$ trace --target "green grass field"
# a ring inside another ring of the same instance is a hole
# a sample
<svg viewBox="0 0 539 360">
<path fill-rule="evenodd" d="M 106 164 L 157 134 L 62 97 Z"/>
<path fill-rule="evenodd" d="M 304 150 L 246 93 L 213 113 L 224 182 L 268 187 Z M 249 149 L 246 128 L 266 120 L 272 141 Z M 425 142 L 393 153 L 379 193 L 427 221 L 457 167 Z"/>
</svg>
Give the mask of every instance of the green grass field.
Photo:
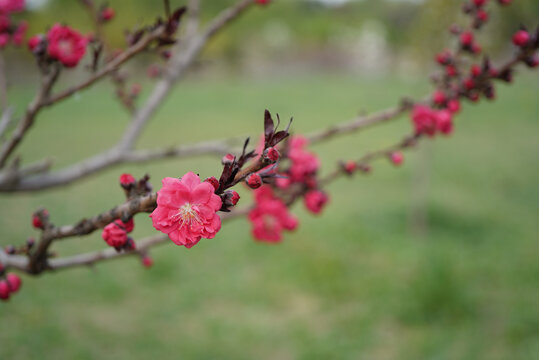
<svg viewBox="0 0 539 360">
<path fill-rule="evenodd" d="M 536 74 L 522 70 L 513 86 L 499 86 L 497 102 L 463 106 L 453 136 L 422 144 L 425 149 L 408 152 L 404 165 L 397 170 L 386 161 L 377 161 L 372 174 L 338 181 L 329 189 L 333 199 L 321 218 L 308 215 L 300 204 L 292 210 L 302 218 L 300 228 L 277 247 L 252 242 L 247 221 L 242 218 L 225 224 L 216 239 L 203 241 L 190 250 L 168 244 L 153 250 L 154 267 L 147 271 L 136 257 L 34 278 L 24 277 L 23 289 L 7 304 L 0 304 L 0 359 L 438 359 L 498 359 L 529 360 L 539 358 L 539 82 Z M 139 146 L 150 147 L 196 142 L 204 139 L 243 135 L 259 136 L 264 108 L 295 119 L 293 130 L 305 133 L 352 117 L 359 111 L 375 111 L 397 103 L 401 95 L 422 96 L 429 90 L 429 84 L 392 79 L 365 79 L 336 75 L 258 80 L 222 79 L 184 82 L 153 120 Z M 0 196 L 0 245 L 25 242 L 26 237 L 38 235 L 30 226 L 30 213 L 41 205 L 47 207 L 55 224 L 67 224 L 108 209 L 124 199 L 116 177 L 127 170 L 138 177 L 149 171 L 157 188 L 163 176 L 180 176 L 191 169 L 205 177 L 219 173 L 219 159 L 209 157 L 118 167 L 67 187 L 44 193 Z M 107 86 L 91 90 L 42 115 L 19 151 L 27 162 L 51 153 L 60 167 L 113 145 L 129 119 L 112 98 L 112 91 Z M 411 129 L 407 118 L 316 147 L 328 172 L 337 160 L 357 158 L 369 150 L 391 144 Z M 428 229 L 424 236 L 414 236 L 409 223 L 411 204 L 417 201 L 417 182 L 422 175 L 431 178 L 427 193 Z M 54 250 L 63 255 L 105 247 L 99 233 L 80 239 L 71 239 L 55 244 Z M 154 233 L 149 217 L 137 215 L 134 236 L 140 238 Z M 32 96 L 31 91 L 15 91 L 20 107 Z M 419 159 L 427 159 L 432 165 L 423 171 Z"/>
</svg>

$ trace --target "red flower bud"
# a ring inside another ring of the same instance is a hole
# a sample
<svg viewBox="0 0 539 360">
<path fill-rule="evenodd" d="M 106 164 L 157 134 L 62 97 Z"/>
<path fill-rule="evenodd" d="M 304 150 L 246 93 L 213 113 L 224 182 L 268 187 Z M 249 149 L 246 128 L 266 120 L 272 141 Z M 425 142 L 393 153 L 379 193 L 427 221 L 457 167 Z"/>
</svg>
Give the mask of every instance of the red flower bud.
<svg viewBox="0 0 539 360">
<path fill-rule="evenodd" d="M 345 173 L 352 174 L 357 170 L 357 166 L 356 162 L 352 161 L 348 161 L 344 166 Z"/>
<path fill-rule="evenodd" d="M 442 91 L 438 90 L 434 92 L 433 97 L 433 102 L 438 105 L 442 105 L 447 101 L 446 96 Z"/>
<path fill-rule="evenodd" d="M 223 165 L 229 165 L 233 163 L 235 159 L 235 156 L 231 154 L 228 154 L 224 156 L 221 161 Z"/>
<path fill-rule="evenodd" d="M 474 38 L 473 33 L 472 33 L 469 31 L 464 31 L 460 36 L 460 41 L 462 46 L 469 47 L 471 46 L 474 40 Z"/>
<path fill-rule="evenodd" d="M 252 189 L 256 189 L 260 187 L 262 184 L 262 180 L 261 176 L 257 173 L 253 173 L 249 175 L 246 180 L 247 185 Z"/>
<path fill-rule="evenodd" d="M 474 89 L 476 85 L 474 80 L 470 78 L 468 78 L 464 80 L 464 87 L 467 89 L 465 90 L 470 90 Z"/>
<path fill-rule="evenodd" d="M 304 203 L 307 209 L 311 212 L 315 214 L 319 214 L 322 210 L 325 205 L 329 200 L 329 198 L 327 194 L 319 190 L 309 190 L 305 195 L 304 199 Z"/>
<path fill-rule="evenodd" d="M 539 58 L 536 56 L 530 56 L 525 59 L 525 62 L 528 67 L 533 68 L 537 67 L 539 64 Z"/>
<path fill-rule="evenodd" d="M 453 100 L 449 100 L 447 104 L 447 109 L 452 113 L 458 113 L 460 110 L 460 104 L 459 100 L 455 99 L 451 99 Z"/>
<path fill-rule="evenodd" d="M 43 229 L 44 226 L 41 220 L 37 215 L 33 215 L 32 218 L 32 224 L 34 228 Z"/>
<path fill-rule="evenodd" d="M 477 77 L 481 75 L 482 71 L 480 66 L 476 64 L 475 64 L 470 67 L 470 72 L 472 76 L 473 77 Z"/>
<path fill-rule="evenodd" d="M 238 202 L 240 198 L 240 195 L 235 191 L 231 190 L 224 192 L 224 202 L 226 206 L 235 206 Z"/>
<path fill-rule="evenodd" d="M 45 38 L 44 35 L 40 34 L 39 34 L 31 37 L 27 42 L 29 50 L 33 52 L 41 43 L 44 39 Z"/>
<path fill-rule="evenodd" d="M 265 150 L 263 154 L 263 158 L 268 162 L 274 163 L 279 160 L 280 156 L 280 154 L 277 149 L 274 148 L 276 147 L 270 147 Z"/>
<path fill-rule="evenodd" d="M 521 47 L 527 46 L 530 40 L 530 34 L 525 30 L 518 30 L 513 36 L 512 40 L 515 45 Z"/>
<path fill-rule="evenodd" d="M 119 178 L 120 185 L 124 188 L 127 189 L 135 185 L 136 181 L 136 180 L 133 175 L 127 173 L 123 173 Z"/>
<path fill-rule="evenodd" d="M 444 50 L 443 52 L 439 53 L 435 56 L 436 61 L 441 65 L 446 65 L 450 64 L 452 60 L 452 56 L 450 51 L 448 50 Z"/>
<path fill-rule="evenodd" d="M 37 212 L 32 215 L 32 224 L 34 228 L 40 229 L 44 229 L 45 225 L 44 226 L 43 220 L 48 218 L 49 214 L 47 210 L 46 209 L 41 212 L 42 213 Z"/>
<path fill-rule="evenodd" d="M 484 22 L 488 21 L 489 16 L 487 12 L 481 9 L 479 11 L 478 9 L 476 16 L 479 21 Z"/>
<path fill-rule="evenodd" d="M 208 182 L 209 183 L 214 187 L 215 191 L 219 188 L 219 180 L 215 177 L 212 176 L 205 179 L 204 182 Z"/>
<path fill-rule="evenodd" d="M 457 76 L 458 72 L 455 66 L 451 65 L 448 65 L 446 68 L 446 75 L 450 77 L 454 77 Z"/>
<path fill-rule="evenodd" d="M 12 293 L 14 293 L 18 291 L 20 287 L 22 282 L 20 277 L 16 274 L 12 273 L 8 273 L 6 277 L 6 280 L 9 286 L 11 294 Z"/>
<path fill-rule="evenodd" d="M 390 159 L 393 164 L 397 166 L 401 165 L 404 160 L 404 157 L 402 153 L 403 152 L 397 151 L 390 154 Z"/>
<path fill-rule="evenodd" d="M 101 11 L 101 19 L 105 21 L 107 21 L 112 20 L 115 16 L 115 12 L 113 8 L 109 7 L 106 8 Z"/>
<path fill-rule="evenodd" d="M 142 257 L 142 263 L 144 267 L 148 268 L 152 267 L 153 263 L 153 258 L 148 255 L 146 255 Z"/>
<path fill-rule="evenodd" d="M 0 299 L 3 300 L 8 300 L 10 296 L 10 287 L 7 281 L 5 280 L 0 280 Z"/>
<path fill-rule="evenodd" d="M 481 7 L 488 1 L 486 0 L 473 0 L 474 5 L 477 7 Z"/>
</svg>

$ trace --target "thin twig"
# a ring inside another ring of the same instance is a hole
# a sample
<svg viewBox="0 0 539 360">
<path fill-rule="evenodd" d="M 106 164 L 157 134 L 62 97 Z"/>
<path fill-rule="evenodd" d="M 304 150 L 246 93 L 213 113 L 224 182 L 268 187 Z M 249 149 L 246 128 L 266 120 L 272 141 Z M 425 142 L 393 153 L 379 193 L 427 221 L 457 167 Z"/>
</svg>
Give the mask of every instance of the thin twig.
<svg viewBox="0 0 539 360">
<path fill-rule="evenodd" d="M 28 107 L 24 117 L 19 122 L 17 127 L 12 134 L 10 138 L 2 147 L 0 151 L 0 168 L 4 167 L 9 156 L 19 144 L 21 142 L 27 131 L 32 125 L 37 114 L 42 107 L 45 100 L 49 95 L 52 87 L 57 80 L 60 72 L 60 66 L 52 66 L 52 69 L 49 69 L 49 73 L 43 75 L 41 85 L 35 97 Z"/>
</svg>

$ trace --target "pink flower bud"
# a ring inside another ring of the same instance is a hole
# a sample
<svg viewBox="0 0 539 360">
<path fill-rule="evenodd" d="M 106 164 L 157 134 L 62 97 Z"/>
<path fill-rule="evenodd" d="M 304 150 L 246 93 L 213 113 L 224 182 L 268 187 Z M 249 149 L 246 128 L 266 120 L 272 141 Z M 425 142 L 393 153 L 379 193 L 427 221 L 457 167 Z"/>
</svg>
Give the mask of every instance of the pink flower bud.
<svg viewBox="0 0 539 360">
<path fill-rule="evenodd" d="M 215 190 L 216 191 L 219 187 L 219 180 L 215 177 L 212 176 L 205 179 L 204 182 L 207 182 L 211 184 Z"/>
<path fill-rule="evenodd" d="M 49 214 L 47 210 L 45 209 L 39 215 L 39 212 L 34 213 L 32 216 L 32 224 L 34 228 L 40 229 L 44 229 L 45 226 L 42 220 L 48 218 Z"/>
<path fill-rule="evenodd" d="M 446 95 L 441 91 L 438 90 L 434 92 L 433 97 L 433 102 L 438 105 L 443 105 L 446 101 Z"/>
<path fill-rule="evenodd" d="M 121 175 L 119 179 L 120 185 L 124 188 L 129 188 L 134 185 L 135 185 L 136 181 L 136 180 L 133 175 L 132 175 L 128 173 L 125 173 Z"/>
<path fill-rule="evenodd" d="M 0 299 L 3 300 L 8 300 L 10 296 L 10 287 L 7 281 L 5 280 L 0 280 Z"/>
<path fill-rule="evenodd" d="M 109 224 L 104 228 L 102 233 L 102 237 L 108 245 L 112 247 L 119 248 L 126 245 L 128 238 L 127 234 L 133 231 L 134 227 L 134 222 L 132 218 L 126 223 L 124 223 L 119 219 Z"/>
<path fill-rule="evenodd" d="M 467 47 L 471 46 L 474 40 L 474 38 L 473 33 L 472 33 L 469 31 L 465 31 L 460 35 L 460 39 L 461 45 Z"/>
<path fill-rule="evenodd" d="M 534 55 L 534 56 L 527 57 L 525 60 L 526 65 L 531 68 L 534 68 L 538 66 L 539 64 L 539 59 L 538 57 Z"/>
<path fill-rule="evenodd" d="M 257 173 L 251 173 L 246 179 L 246 183 L 251 189 L 255 189 L 259 188 L 262 184 L 262 180 L 261 176 Z"/>
<path fill-rule="evenodd" d="M 142 263 L 144 267 L 148 268 L 152 267 L 153 263 L 153 258 L 148 255 L 146 255 L 142 257 Z"/>
<path fill-rule="evenodd" d="M 16 274 L 12 273 L 8 273 L 6 277 L 6 280 L 9 286 L 11 294 L 12 293 L 16 293 L 20 288 L 22 282 L 20 277 Z"/>
<path fill-rule="evenodd" d="M 451 112 L 447 110 L 441 110 L 436 113 L 436 126 L 439 131 L 446 135 L 448 135 L 452 133 L 453 129 L 453 125 Z"/>
<path fill-rule="evenodd" d="M 450 51 L 448 50 L 444 50 L 443 52 L 439 53 L 435 56 L 435 60 L 441 65 L 447 65 L 451 63 L 452 61 L 452 55 Z"/>
<path fill-rule="evenodd" d="M 280 156 L 280 154 L 277 149 L 274 148 L 276 147 L 270 147 L 265 150 L 263 156 L 265 161 L 266 160 L 268 162 L 274 163 L 279 160 Z"/>
<path fill-rule="evenodd" d="M 470 90 L 474 89 L 476 85 L 474 80 L 470 78 L 468 78 L 464 80 L 464 87 L 467 89 L 465 90 Z"/>
<path fill-rule="evenodd" d="M 28 46 L 29 50 L 33 52 L 44 39 L 44 35 L 40 34 L 39 34 L 31 37 L 28 41 Z"/>
<path fill-rule="evenodd" d="M 114 9 L 110 7 L 106 7 L 106 8 L 102 10 L 101 15 L 101 19 L 105 21 L 107 21 L 111 20 L 115 17 L 115 13 Z"/>
<path fill-rule="evenodd" d="M 256 0 L 255 2 L 260 5 L 265 5 L 269 4 L 271 0 Z"/>
<path fill-rule="evenodd" d="M 516 32 L 513 36 L 512 40 L 515 45 L 521 47 L 527 46 L 530 40 L 530 34 L 525 30 L 521 30 Z"/>
<path fill-rule="evenodd" d="M 477 11 L 476 16 L 479 21 L 484 22 L 488 21 L 489 16 L 487 12 L 481 9 Z"/>
<path fill-rule="evenodd" d="M 238 202 L 240 200 L 240 196 L 236 191 L 230 190 L 225 192 L 224 200 L 224 204 L 227 206 L 235 206 Z"/>
<path fill-rule="evenodd" d="M 458 75 L 458 72 L 455 66 L 451 65 L 448 65 L 446 68 L 446 75 L 450 77 L 454 77 Z"/>
<path fill-rule="evenodd" d="M 357 169 L 357 165 L 355 161 L 348 161 L 344 166 L 344 168 L 345 172 L 349 174 L 353 174 Z"/>
<path fill-rule="evenodd" d="M 452 113 L 458 113 L 460 110 L 460 104 L 459 100 L 455 99 L 451 99 L 453 100 L 449 100 L 447 104 L 447 109 Z"/>
<path fill-rule="evenodd" d="M 228 154 L 224 156 L 221 161 L 223 165 L 228 165 L 232 164 L 235 160 L 235 156 L 231 154 Z"/>
<path fill-rule="evenodd" d="M 482 71 L 480 66 L 476 64 L 475 64 L 470 67 L 470 72 L 472 76 L 473 77 L 477 77 L 481 75 Z"/>
<path fill-rule="evenodd" d="M 304 198 L 304 203 L 307 209 L 311 212 L 315 214 L 319 214 L 322 210 L 325 205 L 329 200 L 329 197 L 323 192 L 319 190 L 312 190 L 307 192 Z"/>
<path fill-rule="evenodd" d="M 396 166 L 400 166 L 404 160 L 404 157 L 402 153 L 403 152 L 397 151 L 390 154 L 390 159 L 392 163 Z"/>
<path fill-rule="evenodd" d="M 477 7 L 481 7 L 488 1 L 486 0 L 473 0 L 474 5 Z"/>
<path fill-rule="evenodd" d="M 42 229 L 44 226 L 41 220 L 38 215 L 33 215 L 32 218 L 32 224 L 34 228 Z"/>
</svg>

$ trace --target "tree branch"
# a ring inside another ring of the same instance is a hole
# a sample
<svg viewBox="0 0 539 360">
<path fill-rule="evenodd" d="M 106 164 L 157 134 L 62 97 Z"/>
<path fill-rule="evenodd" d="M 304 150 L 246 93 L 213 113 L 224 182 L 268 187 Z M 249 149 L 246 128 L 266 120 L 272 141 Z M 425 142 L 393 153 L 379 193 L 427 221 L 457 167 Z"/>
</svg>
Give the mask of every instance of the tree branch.
<svg viewBox="0 0 539 360">
<path fill-rule="evenodd" d="M 208 41 L 221 29 L 242 14 L 248 7 L 254 3 L 254 0 L 242 0 L 230 8 L 223 11 L 212 21 L 202 33 L 185 40 L 184 42 L 179 42 L 175 49 L 165 72 L 165 76 L 159 81 L 143 107 L 138 110 L 135 114 L 132 121 L 126 130 L 122 139 L 119 144 L 119 148 L 123 151 L 132 148 L 143 130 L 152 116 L 168 95 L 173 87 L 181 78 L 187 69 L 197 57 Z"/>
</svg>

